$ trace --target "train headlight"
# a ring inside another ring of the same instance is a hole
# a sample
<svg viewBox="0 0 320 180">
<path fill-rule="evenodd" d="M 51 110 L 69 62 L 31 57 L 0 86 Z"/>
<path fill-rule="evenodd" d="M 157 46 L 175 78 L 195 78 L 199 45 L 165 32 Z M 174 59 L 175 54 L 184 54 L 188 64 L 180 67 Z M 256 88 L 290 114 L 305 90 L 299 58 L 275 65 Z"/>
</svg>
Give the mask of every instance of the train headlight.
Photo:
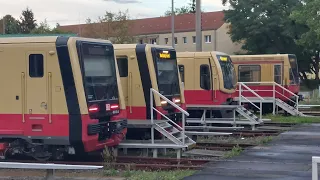
<svg viewBox="0 0 320 180">
<path fill-rule="evenodd" d="M 173 98 L 173 102 L 177 104 L 179 104 L 181 102 L 180 98 Z"/>
</svg>

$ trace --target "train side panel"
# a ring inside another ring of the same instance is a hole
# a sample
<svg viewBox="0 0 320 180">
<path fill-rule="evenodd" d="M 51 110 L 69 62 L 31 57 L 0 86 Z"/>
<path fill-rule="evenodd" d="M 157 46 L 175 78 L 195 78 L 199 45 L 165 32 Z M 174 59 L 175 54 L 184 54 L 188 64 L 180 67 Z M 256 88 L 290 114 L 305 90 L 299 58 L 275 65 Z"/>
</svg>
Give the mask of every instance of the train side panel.
<svg viewBox="0 0 320 180">
<path fill-rule="evenodd" d="M 49 144 L 69 144 L 69 133 L 68 114 L 65 101 L 65 98 L 57 57 L 55 53 L 55 43 L 35 43 L 31 44 L 0 44 L 0 53 L 1 59 L 7 59 L 7 61 L 2 61 L 0 81 L 6 83 L 0 90 L 0 95 L 3 102 L 0 106 L 1 121 L 0 130 L 1 135 L 7 137 L 27 137 L 30 139 L 36 139 L 41 140 Z M 45 138 L 49 136 L 52 138 Z"/>
</svg>

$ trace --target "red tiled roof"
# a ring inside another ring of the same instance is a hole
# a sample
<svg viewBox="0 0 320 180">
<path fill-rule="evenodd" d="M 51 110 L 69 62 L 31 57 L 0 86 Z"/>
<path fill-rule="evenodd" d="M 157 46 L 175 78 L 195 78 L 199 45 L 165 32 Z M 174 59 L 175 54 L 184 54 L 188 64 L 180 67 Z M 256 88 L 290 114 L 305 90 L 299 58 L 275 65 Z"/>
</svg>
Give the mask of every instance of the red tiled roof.
<svg viewBox="0 0 320 180">
<path fill-rule="evenodd" d="M 131 20 L 130 26 L 129 30 L 131 35 L 143 35 L 152 34 L 171 33 L 171 16 L 166 17 L 161 17 L 141 19 Z M 224 23 L 224 15 L 223 11 L 218 11 L 216 12 L 208 12 L 202 13 L 202 30 L 215 30 L 220 28 Z M 184 14 L 175 16 L 175 32 L 182 32 L 195 31 L 195 14 Z M 61 30 L 67 31 L 75 33 L 79 33 L 80 29 L 80 36 L 82 31 L 86 25 L 84 23 L 79 25 L 69 25 L 60 27 Z"/>
</svg>

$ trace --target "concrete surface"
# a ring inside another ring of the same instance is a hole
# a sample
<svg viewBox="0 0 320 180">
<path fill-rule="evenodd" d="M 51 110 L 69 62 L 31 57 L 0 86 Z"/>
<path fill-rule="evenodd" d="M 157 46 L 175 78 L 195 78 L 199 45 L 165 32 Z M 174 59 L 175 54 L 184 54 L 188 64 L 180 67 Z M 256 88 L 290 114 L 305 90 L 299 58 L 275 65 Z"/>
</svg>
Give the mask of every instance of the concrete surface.
<svg viewBox="0 0 320 180">
<path fill-rule="evenodd" d="M 290 131 L 281 134 L 267 145 L 254 147 L 242 152 L 240 156 L 235 157 L 217 162 L 211 162 L 202 170 L 189 177 L 183 178 L 186 180 L 233 180 L 310 180 L 312 170 L 311 166 L 312 160 L 312 156 L 320 156 L 320 124 L 309 124 L 307 125 L 302 125 Z"/>
</svg>

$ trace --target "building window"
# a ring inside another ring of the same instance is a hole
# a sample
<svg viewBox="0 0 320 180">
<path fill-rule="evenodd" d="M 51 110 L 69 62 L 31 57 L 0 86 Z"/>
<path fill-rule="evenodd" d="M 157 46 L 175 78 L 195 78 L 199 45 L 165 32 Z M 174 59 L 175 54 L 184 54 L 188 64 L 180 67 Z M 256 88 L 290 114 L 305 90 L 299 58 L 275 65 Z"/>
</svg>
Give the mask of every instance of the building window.
<svg viewBox="0 0 320 180">
<path fill-rule="evenodd" d="M 157 43 L 157 39 L 156 38 L 152 38 L 151 40 L 150 38 L 150 44 L 156 44 Z"/>
<path fill-rule="evenodd" d="M 208 65 L 201 65 L 200 68 L 200 87 L 203 89 L 208 90 L 212 89 L 209 87 L 211 87 L 210 78 L 210 70 Z"/>
<path fill-rule="evenodd" d="M 184 65 L 179 65 L 178 67 L 179 69 L 181 81 L 184 83 Z"/>
<path fill-rule="evenodd" d="M 165 44 L 168 44 L 169 40 L 168 38 L 165 38 Z"/>
<path fill-rule="evenodd" d="M 176 36 L 174 39 L 176 46 L 178 44 L 178 40 Z"/>
<path fill-rule="evenodd" d="M 143 40 L 141 38 L 139 41 L 140 44 L 143 44 Z"/>
<path fill-rule="evenodd" d="M 238 81 L 241 82 L 260 82 L 261 80 L 261 69 L 260 65 L 240 65 L 238 68 Z"/>
<path fill-rule="evenodd" d="M 274 65 L 274 82 L 279 83 L 277 84 L 282 84 L 282 75 L 281 71 L 282 71 L 281 65 Z"/>
<path fill-rule="evenodd" d="M 211 43 L 211 35 L 205 35 L 205 43 Z"/>
<path fill-rule="evenodd" d="M 29 57 L 29 76 L 33 78 L 37 78 L 45 76 L 44 75 L 44 64 L 43 59 L 44 59 L 42 54 L 30 54 Z"/>
<path fill-rule="evenodd" d="M 120 77 L 127 77 L 128 75 L 128 58 L 126 57 L 117 57 L 117 63 Z"/>
<path fill-rule="evenodd" d="M 187 44 L 187 37 L 183 37 L 183 43 L 186 44 Z"/>
<path fill-rule="evenodd" d="M 193 42 L 194 45 L 196 42 L 196 36 L 192 36 Z"/>
</svg>

